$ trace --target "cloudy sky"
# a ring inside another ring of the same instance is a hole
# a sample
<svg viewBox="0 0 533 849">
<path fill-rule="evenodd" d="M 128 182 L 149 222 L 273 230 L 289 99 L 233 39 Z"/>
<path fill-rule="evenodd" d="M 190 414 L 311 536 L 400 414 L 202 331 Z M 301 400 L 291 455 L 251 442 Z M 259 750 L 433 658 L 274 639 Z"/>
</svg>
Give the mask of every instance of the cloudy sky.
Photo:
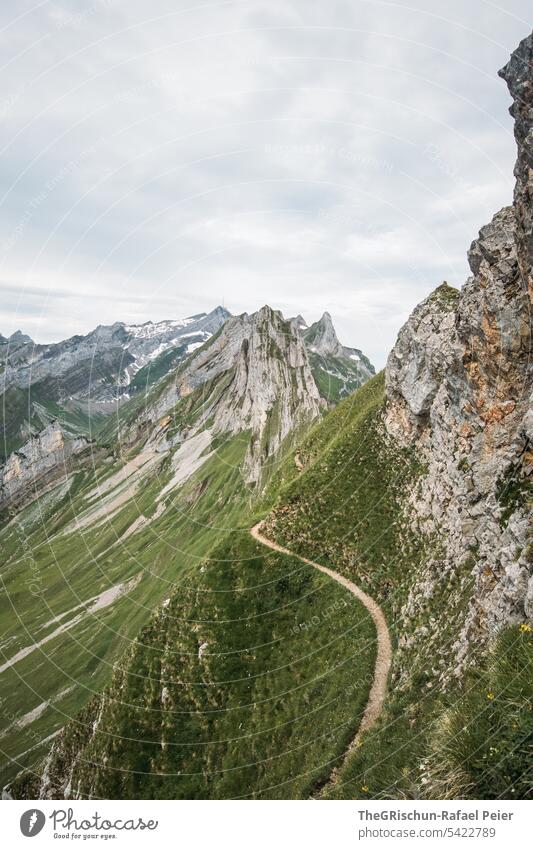
<svg viewBox="0 0 533 849">
<path fill-rule="evenodd" d="M 530 28 L 529 2 L 474 0 L 238 0 L 210 3 L 203 0 L 40 0 L 17 0 L 0 11 L 2 70 L 0 157 L 0 332 L 7 335 L 20 327 L 39 341 L 53 341 L 118 320 L 130 322 L 182 317 L 223 303 L 233 312 L 252 311 L 266 302 L 290 315 L 300 312 L 310 321 L 329 309 L 344 343 L 360 347 L 381 367 L 401 325 L 415 305 L 444 279 L 461 286 L 467 275 L 466 250 L 481 226 L 512 197 L 514 148 L 507 89 L 496 73 Z"/>
</svg>

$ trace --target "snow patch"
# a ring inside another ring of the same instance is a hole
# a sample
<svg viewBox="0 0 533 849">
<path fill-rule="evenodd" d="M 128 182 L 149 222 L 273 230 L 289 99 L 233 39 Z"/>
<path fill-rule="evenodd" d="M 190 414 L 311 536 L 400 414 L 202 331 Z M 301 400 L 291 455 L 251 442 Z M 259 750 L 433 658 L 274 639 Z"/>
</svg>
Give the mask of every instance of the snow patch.
<svg viewBox="0 0 533 849">
<path fill-rule="evenodd" d="M 198 320 L 198 317 L 194 318 L 189 318 L 178 320 L 168 320 L 154 323 L 150 321 L 140 325 L 126 325 L 125 330 L 137 339 L 149 339 L 166 332 L 183 328 Z"/>
</svg>

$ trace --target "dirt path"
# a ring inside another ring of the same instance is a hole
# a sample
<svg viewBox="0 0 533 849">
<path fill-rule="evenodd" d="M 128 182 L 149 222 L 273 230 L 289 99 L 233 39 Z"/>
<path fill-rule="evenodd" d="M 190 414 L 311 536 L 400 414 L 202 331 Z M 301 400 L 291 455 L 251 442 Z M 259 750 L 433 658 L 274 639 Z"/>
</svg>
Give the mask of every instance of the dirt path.
<svg viewBox="0 0 533 849">
<path fill-rule="evenodd" d="M 296 466 L 299 471 L 303 471 L 304 467 L 304 464 L 303 464 L 299 453 L 297 451 L 294 456 L 294 461 Z"/>
<path fill-rule="evenodd" d="M 386 695 L 388 678 L 392 657 L 392 647 L 386 619 L 380 607 L 374 599 L 364 592 L 351 581 L 333 570 L 299 555 L 270 540 L 261 533 L 262 521 L 251 529 L 251 535 L 255 540 L 271 549 L 294 557 L 326 574 L 349 591 L 366 607 L 375 624 L 377 637 L 377 653 L 373 681 L 363 716 L 356 734 L 344 754 L 340 763 L 333 770 L 328 780 L 321 790 L 320 796 L 329 788 L 337 783 L 340 771 L 350 754 L 358 745 L 362 734 L 373 725 L 381 713 Z"/>
</svg>

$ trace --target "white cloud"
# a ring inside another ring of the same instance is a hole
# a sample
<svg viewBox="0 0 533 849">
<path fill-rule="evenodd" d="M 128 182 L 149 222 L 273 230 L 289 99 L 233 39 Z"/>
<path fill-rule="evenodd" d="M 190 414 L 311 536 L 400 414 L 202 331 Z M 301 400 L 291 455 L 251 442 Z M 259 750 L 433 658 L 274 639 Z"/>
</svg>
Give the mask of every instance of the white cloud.
<svg viewBox="0 0 533 849">
<path fill-rule="evenodd" d="M 511 197 L 514 148 L 507 90 L 495 73 L 528 30 L 526 2 L 511 0 L 502 10 L 483 0 L 410 1 L 409 8 L 393 0 L 293 0 L 250 0 L 199 5 L 85 0 L 73 8 L 66 0 L 38 6 L 13 22 L 9 6 L 0 13 L 6 57 L 0 111 L 3 132 L 0 273 L 11 294 L 14 286 L 26 287 L 26 299 L 3 298 L 0 308 L 0 331 L 6 334 L 20 326 L 41 340 L 61 338 L 101 323 L 178 317 L 215 306 L 223 297 L 232 311 L 253 310 L 265 302 L 312 320 L 328 308 L 344 341 L 362 348 L 381 366 L 404 317 L 444 277 L 459 286 L 467 276 L 466 251 L 477 230 Z"/>
</svg>

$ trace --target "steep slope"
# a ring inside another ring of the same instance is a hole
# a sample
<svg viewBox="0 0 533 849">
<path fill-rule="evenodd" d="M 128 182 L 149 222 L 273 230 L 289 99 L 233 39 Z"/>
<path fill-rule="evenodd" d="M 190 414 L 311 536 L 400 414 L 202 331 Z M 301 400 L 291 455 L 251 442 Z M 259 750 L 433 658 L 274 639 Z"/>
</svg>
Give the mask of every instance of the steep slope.
<svg viewBox="0 0 533 849">
<path fill-rule="evenodd" d="M 267 551 L 244 530 L 231 535 L 186 585 L 173 591 L 132 646 L 111 683 L 59 736 L 40 772 L 23 774 L 8 790 L 14 797 L 39 798 L 232 798 L 239 797 L 306 798 L 329 777 L 332 762 L 344 751 L 361 719 L 374 664 L 374 636 L 370 618 L 358 601 L 328 578 L 282 554 Z M 318 601 L 322 615 L 316 615 Z"/>
<path fill-rule="evenodd" d="M 346 347 L 339 342 L 330 314 L 326 311 L 320 320 L 308 327 L 302 325 L 300 315 L 295 320 L 302 333 L 305 344 L 309 354 L 311 368 L 316 382 L 323 397 L 330 403 L 336 403 L 347 396 L 376 373 L 369 360 L 360 350 Z"/>
<path fill-rule="evenodd" d="M 0 513 L 9 506 L 14 509 L 19 505 L 32 500 L 42 493 L 48 481 L 54 481 L 59 472 L 66 476 L 73 465 L 72 460 L 78 455 L 86 454 L 90 449 L 90 442 L 84 437 L 66 433 L 57 422 L 46 426 L 40 433 L 33 437 L 18 451 L 11 454 L 6 463 L 0 466 Z"/>
<path fill-rule="evenodd" d="M 118 435 L 122 445 L 130 445 L 140 438 L 161 440 L 160 423 L 181 399 L 180 415 L 163 425 L 166 430 L 193 436 L 208 426 L 214 438 L 223 433 L 232 434 L 250 430 L 252 435 L 246 460 L 248 480 L 257 483 L 267 461 L 278 449 L 289 434 L 307 425 L 320 413 L 324 406 L 311 372 L 304 344 L 300 336 L 279 312 L 266 306 L 252 315 L 245 314 L 229 319 L 221 330 L 151 392 L 127 405 L 120 411 Z"/>
<path fill-rule="evenodd" d="M 125 652 L 174 584 L 188 586 L 189 575 L 238 521 L 250 498 L 241 469 L 247 447 L 246 433 L 224 441 L 197 468 L 188 466 L 180 481 L 161 497 L 162 490 L 175 475 L 168 458 L 149 457 L 135 473 L 139 458 L 126 462 L 110 458 L 71 472 L 22 511 L 0 530 L 0 542 L 3 554 L 2 579 L 6 602 L 0 612 L 2 637 L 0 668 L 3 702 L 0 730 L 2 755 L 1 775 L 4 783 L 23 767 L 41 760 L 58 731 L 95 694 L 107 684 Z"/>
<path fill-rule="evenodd" d="M 202 313 L 182 320 L 130 325 L 118 322 L 110 326 L 100 326 L 86 336 L 75 336 L 57 344 L 39 345 L 19 331 L 0 343 L 0 381 L 2 409 L 3 451 L 4 457 L 22 445 L 30 435 L 59 417 L 64 425 L 86 435 L 96 433 L 105 416 L 113 413 L 117 401 L 160 378 L 216 333 L 230 315 L 224 308 L 218 307 L 209 314 Z"/>
<path fill-rule="evenodd" d="M 516 669 L 532 647 L 531 436 L 531 201 L 527 179 L 531 169 L 532 63 L 532 37 L 523 41 L 502 73 L 515 99 L 517 154 L 515 201 L 481 230 L 468 253 L 472 274 L 460 293 L 443 284 L 417 308 L 402 330 L 387 363 L 385 404 L 366 419 L 354 418 L 352 434 L 328 440 L 323 425 L 314 439 L 298 453 L 304 474 L 291 484 L 266 526 L 269 533 L 282 544 L 316 559 L 340 564 L 384 603 L 397 641 L 392 678 L 392 694 L 385 717 L 344 768 L 333 796 L 457 796 L 528 795 L 531 790 L 531 759 L 533 748 L 531 664 L 522 664 L 519 679 L 505 679 L 505 669 Z M 349 420 L 350 398 L 326 422 L 346 415 Z M 367 397 L 372 381 L 354 396 L 354 404 Z M 492 730 L 482 746 L 475 726 Z M 459 723 L 463 723 L 462 746 L 453 737 Z M 480 700 L 487 705 L 478 717 Z M 514 778 L 528 764 L 519 782 Z M 490 780 L 500 770 L 500 780 Z"/>
<path fill-rule="evenodd" d="M 65 721 L 111 678 L 114 664 L 168 593 L 170 584 L 188 583 L 198 573 L 198 564 L 241 520 L 255 494 L 250 484 L 266 480 L 293 438 L 322 412 L 321 401 L 308 366 L 304 344 L 280 315 L 266 307 L 255 314 L 234 319 L 188 358 L 177 370 L 120 408 L 120 440 L 97 446 L 79 440 L 70 445 L 58 425 L 31 440 L 26 454 L 19 452 L 4 467 L 4 494 L 9 501 L 0 533 L 5 559 L 2 577 L 10 607 L 2 611 L 1 671 L 9 697 L 1 721 L 2 748 L 10 760 L 2 773 L 5 780 L 41 754 Z M 33 502 L 20 510 L 21 502 Z"/>
<path fill-rule="evenodd" d="M 373 621 L 350 592 L 298 560 L 255 543 L 248 534 L 253 514 L 243 512 L 238 520 L 243 530 L 232 530 L 197 569 L 187 570 L 187 582 L 169 589 L 167 599 L 123 659 L 109 687 L 60 733 L 44 765 L 20 777 L 7 791 L 14 796 L 118 797 L 225 798 L 238 796 L 307 798 L 327 783 L 335 766 L 340 764 L 361 723 L 373 679 L 376 641 Z M 326 430 L 330 439 L 347 425 L 343 404 L 312 431 L 311 443 L 316 445 Z M 382 399 L 383 385 L 379 378 L 365 385 L 356 416 L 364 419 Z M 275 471 L 260 512 L 266 512 L 282 480 L 298 474 L 292 455 Z"/>
</svg>

